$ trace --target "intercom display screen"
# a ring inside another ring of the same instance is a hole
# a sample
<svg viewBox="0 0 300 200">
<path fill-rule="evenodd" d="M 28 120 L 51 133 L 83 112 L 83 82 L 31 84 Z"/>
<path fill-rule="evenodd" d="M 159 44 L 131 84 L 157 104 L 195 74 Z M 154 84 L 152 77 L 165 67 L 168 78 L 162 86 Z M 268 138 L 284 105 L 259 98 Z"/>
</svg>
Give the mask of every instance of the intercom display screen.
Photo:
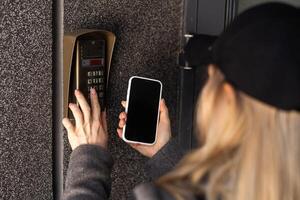
<svg viewBox="0 0 300 200">
<path fill-rule="evenodd" d="M 158 118 L 159 100 L 160 102 L 161 91 L 162 87 L 160 82 L 153 80 L 143 79 L 134 77 L 131 80 L 129 95 L 127 114 L 127 118 L 124 136 L 127 140 L 151 144 L 155 142 L 156 132 Z"/>
<path fill-rule="evenodd" d="M 103 66 L 104 64 L 104 58 L 95 58 L 93 59 L 82 59 L 82 66 L 84 67 Z"/>
<path fill-rule="evenodd" d="M 83 58 L 91 58 L 104 57 L 105 51 L 105 41 L 103 40 L 82 40 L 81 43 L 81 54 Z"/>
</svg>

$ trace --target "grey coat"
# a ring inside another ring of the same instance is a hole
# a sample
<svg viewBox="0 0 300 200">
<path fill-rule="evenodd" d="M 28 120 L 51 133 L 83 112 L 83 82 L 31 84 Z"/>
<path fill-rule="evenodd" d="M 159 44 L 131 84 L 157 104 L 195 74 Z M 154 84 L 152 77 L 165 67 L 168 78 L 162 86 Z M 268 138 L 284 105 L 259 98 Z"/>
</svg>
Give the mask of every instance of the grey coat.
<svg viewBox="0 0 300 200">
<path fill-rule="evenodd" d="M 98 146 L 94 145 L 81 145 L 72 152 L 67 173 L 65 189 L 63 196 L 63 200 L 103 200 L 109 198 L 111 187 L 111 171 L 113 164 L 112 158 L 109 152 Z M 164 146 L 159 152 L 148 161 L 145 167 L 148 174 L 152 179 L 156 179 L 167 172 L 171 170 L 183 155 L 183 151 L 179 147 L 176 141 L 173 138 L 169 143 Z M 136 200 L 154 200 L 158 199 L 169 200 L 173 200 L 173 197 L 165 191 L 151 183 L 138 185 L 133 191 L 133 195 Z"/>
</svg>

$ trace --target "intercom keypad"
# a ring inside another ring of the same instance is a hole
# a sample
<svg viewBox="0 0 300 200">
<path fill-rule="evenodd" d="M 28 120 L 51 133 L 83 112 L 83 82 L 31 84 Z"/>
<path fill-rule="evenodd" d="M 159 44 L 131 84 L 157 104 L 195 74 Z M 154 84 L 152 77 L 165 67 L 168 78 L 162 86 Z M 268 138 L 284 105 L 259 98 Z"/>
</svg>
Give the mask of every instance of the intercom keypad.
<svg viewBox="0 0 300 200">
<path fill-rule="evenodd" d="M 106 75 L 105 67 L 106 69 L 105 54 L 105 40 L 98 39 L 92 40 L 81 40 L 79 44 L 80 54 L 79 58 L 80 68 L 80 82 L 79 87 L 87 98 L 90 99 L 90 89 L 93 88 L 97 91 L 98 97 L 102 108 L 104 108 L 104 104 L 106 84 L 106 80 L 105 73 Z"/>
<path fill-rule="evenodd" d="M 104 83 L 104 75 L 103 71 L 99 70 L 97 71 L 88 71 L 87 74 L 88 77 L 87 82 L 88 86 L 88 90 L 89 92 L 91 88 L 95 88 L 98 93 L 99 98 L 100 97 L 103 97 Z"/>
</svg>

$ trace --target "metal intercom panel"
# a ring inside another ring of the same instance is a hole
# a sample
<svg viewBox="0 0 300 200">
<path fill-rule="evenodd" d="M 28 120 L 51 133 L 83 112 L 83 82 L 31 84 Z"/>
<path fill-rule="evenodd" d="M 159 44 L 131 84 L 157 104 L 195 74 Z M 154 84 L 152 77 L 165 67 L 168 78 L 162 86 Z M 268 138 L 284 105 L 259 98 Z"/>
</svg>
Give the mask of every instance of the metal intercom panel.
<svg viewBox="0 0 300 200">
<path fill-rule="evenodd" d="M 68 103 L 72 102 L 75 103 L 76 99 L 74 95 L 74 90 L 79 89 L 88 100 L 90 96 L 89 94 L 91 87 L 96 89 L 102 110 L 105 110 L 105 97 L 106 97 L 112 53 L 115 42 L 115 36 L 111 31 L 82 29 L 71 33 L 66 33 L 64 37 L 64 116 L 70 116 L 72 119 L 72 115 L 68 108 Z"/>
</svg>

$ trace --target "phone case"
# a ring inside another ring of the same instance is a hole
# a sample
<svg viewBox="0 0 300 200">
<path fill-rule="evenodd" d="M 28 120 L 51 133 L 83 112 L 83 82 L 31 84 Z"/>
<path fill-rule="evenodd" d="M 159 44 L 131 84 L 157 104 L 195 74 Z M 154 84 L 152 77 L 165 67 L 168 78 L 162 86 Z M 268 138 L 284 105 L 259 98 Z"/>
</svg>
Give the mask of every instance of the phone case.
<svg viewBox="0 0 300 200">
<path fill-rule="evenodd" d="M 161 81 L 154 79 L 143 77 L 137 76 L 133 76 L 131 77 L 130 77 L 127 91 L 126 106 L 125 111 L 127 114 L 128 110 L 128 106 L 130 95 L 131 83 L 132 79 L 136 78 L 141 79 L 143 79 L 157 82 L 161 85 L 160 90 L 159 100 L 161 99 L 162 91 L 162 85 Z M 158 110 L 158 114 L 156 126 L 155 141 L 152 143 L 145 143 L 137 141 L 130 140 L 126 139 L 125 135 L 126 125 L 125 123 L 125 126 L 123 128 L 122 138 L 125 142 L 129 143 L 133 143 L 138 144 L 148 145 L 150 146 L 155 144 L 157 139 L 157 131 L 159 119 L 159 115 L 160 105 L 159 103 Z"/>
</svg>

